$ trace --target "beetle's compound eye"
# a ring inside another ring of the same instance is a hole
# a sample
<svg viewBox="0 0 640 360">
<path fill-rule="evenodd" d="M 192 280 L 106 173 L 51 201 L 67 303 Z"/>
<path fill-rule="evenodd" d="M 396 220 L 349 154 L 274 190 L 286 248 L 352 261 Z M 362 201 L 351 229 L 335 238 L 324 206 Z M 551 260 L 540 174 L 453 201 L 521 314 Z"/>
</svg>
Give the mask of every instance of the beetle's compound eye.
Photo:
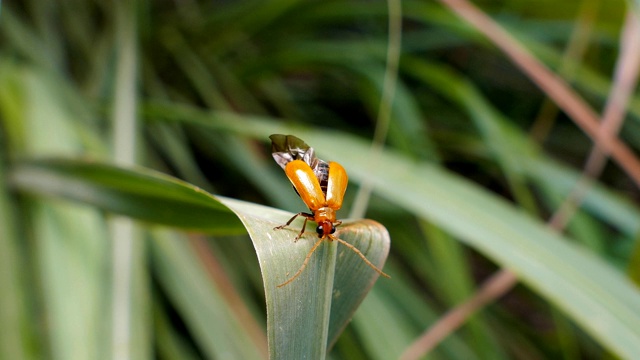
<svg viewBox="0 0 640 360">
<path fill-rule="evenodd" d="M 332 223 L 328 221 L 325 221 L 320 223 L 316 229 L 317 234 L 322 238 L 329 235 L 334 233 L 335 232 L 335 228 Z"/>
</svg>

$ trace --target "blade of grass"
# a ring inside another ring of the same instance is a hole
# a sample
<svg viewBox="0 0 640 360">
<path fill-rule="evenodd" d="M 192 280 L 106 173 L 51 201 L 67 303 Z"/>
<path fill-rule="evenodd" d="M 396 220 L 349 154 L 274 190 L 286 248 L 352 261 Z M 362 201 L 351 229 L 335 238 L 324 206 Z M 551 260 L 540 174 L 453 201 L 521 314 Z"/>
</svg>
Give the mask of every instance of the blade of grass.
<svg viewBox="0 0 640 360">
<path fill-rule="evenodd" d="M 138 235 L 132 219 L 119 217 L 111 219 L 112 266 L 111 331 L 111 358 L 124 360 L 142 358 L 147 358 L 150 350 L 150 337 L 145 326 L 145 314 L 148 314 L 148 297 L 144 296 L 145 292 L 133 291 L 145 287 L 145 278 L 141 276 L 137 279 L 143 283 L 132 286 L 134 273 L 142 273 L 146 262 L 141 241 L 133 243 Z M 122 1 L 115 4 L 116 23 L 115 46 L 117 50 L 115 90 L 113 109 L 113 158 L 115 163 L 122 165 L 131 165 L 135 163 L 136 151 L 137 122 L 136 117 L 137 87 L 136 1 Z"/>
<path fill-rule="evenodd" d="M 165 309 L 160 308 L 160 305 L 156 304 L 156 309 L 154 309 L 155 334 L 158 343 L 157 356 L 164 359 L 171 360 L 195 360 L 199 359 L 194 350 L 186 344 L 186 342 L 177 330 L 172 328 L 170 319 L 169 319 Z"/>
<path fill-rule="evenodd" d="M 373 286 L 378 277 L 376 273 L 370 268 L 352 251 L 344 246 L 339 245 L 331 308 L 331 315 L 329 331 L 329 347 L 333 346 L 358 307 Z M 341 228 L 338 236 L 357 248 L 378 268 L 382 268 L 390 248 L 390 239 L 387 230 L 379 223 L 369 220 L 360 220 L 353 223 L 345 223 Z M 383 281 L 392 281 L 387 279 Z"/>
<path fill-rule="evenodd" d="M 49 204 L 35 200 L 29 205 L 30 215 L 33 220 L 34 237 L 38 240 L 38 254 L 37 261 L 43 285 L 43 293 L 47 306 L 47 319 L 49 324 L 48 339 L 52 358 L 77 359 L 98 358 L 105 350 L 105 343 L 107 314 L 103 311 L 107 304 L 103 295 L 108 293 L 104 283 L 98 279 L 105 279 L 107 262 L 105 254 L 107 249 L 106 232 L 105 224 L 99 215 L 91 209 L 73 204 Z"/>
<path fill-rule="evenodd" d="M 158 273 L 158 279 L 179 311 L 183 316 L 188 326 L 204 353 L 210 358 L 254 359 L 265 358 L 257 344 L 253 343 L 253 338 L 248 335 L 244 326 L 233 310 L 232 305 L 227 302 L 221 291 L 208 277 L 204 264 L 193 260 L 198 258 L 194 248 L 189 245 L 189 241 L 183 236 L 166 231 L 153 231 L 150 245 L 155 269 Z"/>
<path fill-rule="evenodd" d="M 30 199 L 19 203 L 24 209 L 24 232 L 33 252 L 34 281 L 30 283 L 37 297 L 33 302 L 45 304 L 36 315 L 46 319 L 47 326 L 43 330 L 43 351 L 45 357 L 64 359 L 77 359 L 96 358 L 107 351 L 105 344 L 107 338 L 105 302 L 108 292 L 104 285 L 107 254 L 106 228 L 101 214 L 93 209 L 65 204 L 46 203 Z M 42 69 L 35 70 L 23 65 L 11 74 L 16 81 L 12 89 L 17 98 L 20 111 L 16 111 L 3 118 L 3 122 L 10 131 L 10 139 L 15 155 L 24 157 L 48 154 L 74 154 L 83 144 L 75 130 L 77 117 L 69 108 L 55 76 Z"/>
<path fill-rule="evenodd" d="M 28 277 L 23 255 L 18 249 L 19 240 L 17 229 L 17 214 L 15 214 L 5 181 L 6 175 L 6 166 L 3 160 L 5 154 L 0 154 L 0 286 L 3 290 L 3 294 L 0 298 L 0 331 L 3 335 L 0 339 L 0 358 L 7 359 L 26 359 L 35 358 L 33 351 L 29 351 L 28 341 L 33 335 L 26 306 Z M 20 328 L 23 331 L 15 331 Z M 5 149 L 1 145 L 0 149 Z"/>
<path fill-rule="evenodd" d="M 26 162 L 16 168 L 12 173 L 13 184 L 21 189 L 35 194 L 62 196 L 89 203 L 107 210 L 141 220 L 171 226 L 177 226 L 187 229 L 219 233 L 240 232 L 242 228 L 240 222 L 221 204 L 212 200 L 211 196 L 198 188 L 162 174 L 148 170 L 130 171 L 110 165 L 90 161 L 64 160 Z"/>
<path fill-rule="evenodd" d="M 376 127 L 368 162 L 369 166 L 375 166 L 377 158 L 384 147 L 385 142 L 391 119 L 393 108 L 393 101 L 395 96 L 401 45 L 402 23 L 402 10 L 401 1 L 397 0 L 387 0 L 388 10 L 388 34 L 386 67 L 385 70 L 383 88 L 381 95 L 376 123 Z M 352 207 L 350 216 L 360 218 L 364 216 L 373 187 L 367 180 L 361 184 Z"/>
<path fill-rule="evenodd" d="M 462 245 L 443 231 L 432 224 L 422 221 L 421 227 L 425 233 L 425 237 L 428 241 L 430 259 L 435 265 L 437 270 L 431 276 L 435 285 L 439 291 L 438 298 L 443 299 L 448 306 L 453 307 L 457 305 L 474 293 L 475 287 L 469 262 Z M 467 325 L 470 333 L 469 338 L 473 339 L 471 345 L 475 347 L 475 352 L 480 358 L 489 357 L 496 359 L 502 359 L 506 358 L 502 350 L 492 332 L 484 314 L 477 314 L 463 325 Z"/>
<path fill-rule="evenodd" d="M 370 359 L 397 359 L 400 354 L 411 338 L 412 332 L 408 327 L 408 323 L 401 320 L 400 308 L 387 308 L 386 304 L 381 297 L 378 291 L 374 290 L 363 303 L 362 307 L 358 312 L 354 320 L 354 326 L 356 326 L 360 335 L 364 338 L 365 348 L 369 351 L 368 355 Z M 388 327 L 392 327 L 395 331 L 389 332 L 384 330 Z M 380 334 L 388 335 L 381 338 Z"/>
<path fill-rule="evenodd" d="M 6 162 L 8 155 L 4 150 L 10 148 L 8 140 L 15 129 L 19 128 L 18 123 L 10 120 L 23 118 L 25 110 L 21 103 L 25 100 L 16 92 L 10 90 L 18 86 L 22 78 L 17 74 L 15 66 L 2 62 L 0 66 L 0 83 L 4 84 L 0 89 L 0 112 L 4 120 L 0 132 L 0 284 L 0 288 L 4 289 L 0 301 L 0 333 L 5 334 L 0 339 L 0 358 L 15 359 L 27 359 L 36 358 L 40 355 L 38 351 L 29 351 L 29 341 L 41 345 L 34 335 L 33 321 L 25 305 L 33 289 L 28 285 L 32 277 L 27 265 L 25 254 L 19 250 L 20 238 L 18 230 L 22 224 L 16 208 L 13 204 L 14 200 L 10 194 L 7 179 L 9 170 Z M 19 333 L 16 329 L 23 329 Z"/>
<path fill-rule="evenodd" d="M 297 220 L 291 226 L 293 230 L 273 231 L 273 227 L 280 225 L 287 220 L 288 213 L 272 211 L 267 208 L 226 199 L 221 199 L 241 217 L 254 242 L 262 270 L 267 300 L 268 330 L 270 354 L 272 358 L 299 358 L 324 355 L 351 318 L 357 307 L 379 276 L 355 254 L 340 244 L 325 242 L 311 258 L 304 272 L 295 280 L 282 288 L 275 287 L 290 277 L 298 269 L 317 237 L 304 237 L 294 244 L 293 239 L 302 222 Z M 337 236 L 357 247 L 374 265 L 381 267 L 389 250 L 389 237 L 383 227 L 375 222 L 362 220 L 354 223 L 346 222 L 340 227 Z M 293 335 L 296 341 L 291 341 Z"/>
</svg>

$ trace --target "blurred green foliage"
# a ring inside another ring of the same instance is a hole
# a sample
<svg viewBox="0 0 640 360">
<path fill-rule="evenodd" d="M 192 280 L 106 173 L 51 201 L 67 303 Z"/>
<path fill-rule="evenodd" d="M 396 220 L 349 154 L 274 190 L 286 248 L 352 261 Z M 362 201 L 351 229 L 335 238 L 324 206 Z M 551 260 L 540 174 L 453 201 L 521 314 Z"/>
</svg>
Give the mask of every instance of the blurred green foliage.
<svg viewBox="0 0 640 360">
<path fill-rule="evenodd" d="M 268 152 L 268 135 L 274 132 L 294 133 L 315 147 L 320 157 L 343 162 L 352 179 L 341 215 L 346 218 L 360 184 L 370 181 L 375 185 L 366 216 L 386 225 L 392 239 L 391 253 L 385 268 L 394 279 L 379 281 L 328 355 L 336 359 L 395 359 L 443 314 L 469 297 L 483 280 L 504 265 L 525 282 L 475 315 L 430 354 L 431 358 L 545 358 L 588 359 L 611 353 L 623 358 L 639 348 L 640 291 L 623 274 L 640 269 L 638 187 L 615 165 L 607 166 L 561 237 L 546 231 L 543 225 L 574 186 L 593 143 L 493 45 L 438 2 L 403 1 L 402 53 L 385 154 L 371 159 L 368 144 L 374 134 L 386 63 L 388 13 L 385 1 L 198 1 L 108 2 L 77 0 L 4 2 L 0 17 L 0 231 L 0 359 L 94 359 L 116 357 L 122 352 L 133 358 L 189 359 L 266 357 L 266 320 L 264 287 L 254 248 L 233 219 L 215 218 L 206 236 L 139 222 L 128 234 L 131 252 L 123 264 L 113 250 L 121 218 L 103 210 L 135 216 L 138 205 L 156 206 L 159 217 L 167 197 L 188 209 L 202 199 L 168 186 L 153 194 L 92 200 L 93 188 L 75 187 L 89 206 L 29 191 L 22 171 L 33 161 L 51 157 L 121 164 L 119 153 L 141 166 L 171 175 L 212 193 L 296 212 L 305 208 Z M 562 76 L 596 109 L 602 109 L 611 86 L 627 4 L 621 1 L 529 1 L 474 2 L 547 65 Z M 634 96 L 620 138 L 636 151 L 640 146 L 640 97 Z M 119 308 L 113 291 L 129 290 L 125 343 L 120 343 L 112 321 Z M 161 223 L 187 229 L 201 220 L 176 217 Z M 119 134 L 114 123 L 129 116 L 138 119 L 129 132 Z M 129 282 L 122 283 L 113 268 L 129 267 Z M 114 178 L 107 185 L 137 193 Z"/>
</svg>

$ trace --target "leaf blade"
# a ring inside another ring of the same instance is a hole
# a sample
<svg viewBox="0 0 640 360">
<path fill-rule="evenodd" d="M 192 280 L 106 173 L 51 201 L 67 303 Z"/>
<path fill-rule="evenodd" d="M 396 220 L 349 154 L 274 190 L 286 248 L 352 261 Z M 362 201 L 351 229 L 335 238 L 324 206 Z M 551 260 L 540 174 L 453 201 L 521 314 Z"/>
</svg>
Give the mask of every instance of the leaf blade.
<svg viewBox="0 0 640 360">
<path fill-rule="evenodd" d="M 378 274 L 370 268 L 355 254 L 344 252 L 346 248 L 336 242 L 325 241 L 311 257 L 306 268 L 296 280 L 281 288 L 276 287 L 291 276 L 299 267 L 317 238 L 309 236 L 302 237 L 297 243 L 293 241 L 301 222 L 295 220 L 290 229 L 272 230 L 287 220 L 291 214 L 273 209 L 267 212 L 265 207 L 223 198 L 225 204 L 236 211 L 245 224 L 254 243 L 262 271 L 267 299 L 268 333 L 271 358 L 308 358 L 325 357 L 327 349 L 331 347 L 377 279 Z M 345 222 L 340 228 L 339 236 L 353 245 L 361 248 L 370 261 L 380 268 L 388 254 L 390 240 L 383 226 L 371 220 L 361 220 L 354 222 Z M 359 244 L 369 244 L 369 250 L 365 249 Z M 351 296 L 336 296 L 336 292 Z"/>
<path fill-rule="evenodd" d="M 26 191 L 42 195 L 62 197 L 91 204 L 106 210 L 135 218 L 139 220 L 188 229 L 216 233 L 240 232 L 242 227 L 234 214 L 209 194 L 196 187 L 173 178 L 156 172 L 139 168 L 134 171 L 99 162 L 83 160 L 50 159 L 22 163 L 13 170 L 11 176 L 14 186 Z"/>
</svg>

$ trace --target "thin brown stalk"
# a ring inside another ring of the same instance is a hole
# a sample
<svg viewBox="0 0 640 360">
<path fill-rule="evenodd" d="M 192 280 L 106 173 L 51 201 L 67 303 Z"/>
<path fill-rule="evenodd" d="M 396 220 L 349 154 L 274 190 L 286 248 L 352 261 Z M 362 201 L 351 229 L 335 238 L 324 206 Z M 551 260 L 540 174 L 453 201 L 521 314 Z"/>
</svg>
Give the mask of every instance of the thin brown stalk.
<svg viewBox="0 0 640 360">
<path fill-rule="evenodd" d="M 402 6 L 400 0 L 388 0 L 388 38 L 386 64 L 383 87 L 378 112 L 375 131 L 368 162 L 368 167 L 374 167 L 382 152 L 390 123 L 392 119 L 393 105 L 398 77 L 398 68 L 400 59 L 402 32 Z M 354 201 L 352 207 L 349 218 L 360 218 L 364 217 L 373 188 L 373 183 L 370 181 L 363 181 Z"/>
<path fill-rule="evenodd" d="M 596 21 L 601 0 L 586 0 L 582 1 L 578 16 L 560 65 L 557 71 L 560 76 L 570 83 L 575 77 L 577 68 L 574 64 L 579 64 L 582 60 L 587 51 Z M 556 104 L 551 99 L 546 98 L 543 103 L 530 131 L 531 138 L 540 143 L 547 137 L 553 126 L 559 110 Z"/>
<path fill-rule="evenodd" d="M 613 85 L 604 109 L 599 131 L 607 136 L 615 136 L 622 126 L 630 98 L 637 84 L 640 67 L 640 23 L 634 14 L 628 13 L 621 38 L 621 52 L 616 67 Z M 563 229 L 580 204 L 593 183 L 592 179 L 599 177 L 605 166 L 607 159 L 606 153 L 596 143 L 590 152 L 580 179 L 555 213 L 549 222 L 559 229 Z"/>
</svg>

